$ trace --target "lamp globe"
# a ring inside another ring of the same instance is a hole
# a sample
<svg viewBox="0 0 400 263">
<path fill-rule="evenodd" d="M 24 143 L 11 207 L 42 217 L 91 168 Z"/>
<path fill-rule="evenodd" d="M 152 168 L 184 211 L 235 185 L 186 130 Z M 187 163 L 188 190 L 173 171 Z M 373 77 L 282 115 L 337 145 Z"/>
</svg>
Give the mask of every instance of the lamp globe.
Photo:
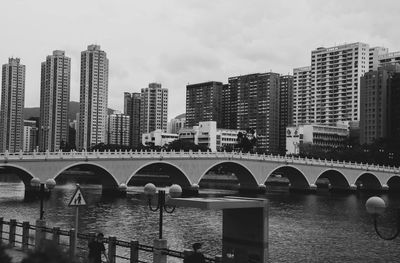
<svg viewBox="0 0 400 263">
<path fill-rule="evenodd" d="M 47 189 L 51 190 L 52 189 L 55 187 L 56 183 L 57 182 L 53 179 L 51 178 L 47 180 L 46 181 L 46 185 Z"/>
<path fill-rule="evenodd" d="M 170 187 L 169 191 L 169 195 L 173 198 L 177 198 L 180 197 L 182 193 L 182 189 L 180 185 L 176 184 L 174 184 Z"/>
<path fill-rule="evenodd" d="M 31 186 L 35 187 L 39 187 L 40 185 L 40 179 L 36 177 L 34 178 L 32 178 L 30 182 Z"/>
<path fill-rule="evenodd" d="M 385 202 L 382 198 L 375 196 L 371 197 L 366 201 L 366 209 L 369 214 L 374 215 L 379 215 L 383 214 L 386 208 L 386 206 Z"/>
<path fill-rule="evenodd" d="M 150 196 L 154 196 L 156 193 L 156 187 L 155 185 L 151 183 L 147 183 L 144 188 L 144 191 L 145 195 Z"/>
</svg>

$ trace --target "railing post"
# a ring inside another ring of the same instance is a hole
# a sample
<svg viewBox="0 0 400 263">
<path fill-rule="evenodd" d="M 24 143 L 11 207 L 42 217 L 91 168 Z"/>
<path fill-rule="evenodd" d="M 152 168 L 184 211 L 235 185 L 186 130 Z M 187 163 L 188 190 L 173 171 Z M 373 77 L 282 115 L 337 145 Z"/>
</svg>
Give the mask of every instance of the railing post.
<svg viewBox="0 0 400 263">
<path fill-rule="evenodd" d="M 27 251 L 29 248 L 29 235 L 30 223 L 26 221 L 25 220 L 22 224 L 22 249 L 23 251 Z"/>
<path fill-rule="evenodd" d="M 3 237 L 3 221 L 4 221 L 3 217 L 0 217 L 0 245 L 2 243 Z"/>
<path fill-rule="evenodd" d="M 35 247 L 36 249 L 40 247 L 43 242 L 45 238 L 45 233 L 46 221 L 44 220 L 38 220 L 36 221 L 35 234 Z"/>
<path fill-rule="evenodd" d="M 76 249 L 75 242 L 75 229 L 71 229 L 69 232 L 69 241 L 70 257 L 71 259 L 75 258 L 75 247 Z"/>
<path fill-rule="evenodd" d="M 137 263 L 139 259 L 139 251 L 138 247 L 139 245 L 138 241 L 131 241 L 130 244 L 130 263 Z"/>
<path fill-rule="evenodd" d="M 153 253 L 153 263 L 167 263 L 167 255 L 163 254 L 163 252 L 166 248 L 167 250 L 167 240 L 163 239 L 155 239 L 153 243 L 154 250 Z"/>
<path fill-rule="evenodd" d="M 16 246 L 15 245 L 15 240 L 16 226 L 17 224 L 15 219 L 10 219 L 9 228 L 9 245 L 12 247 Z"/>
<path fill-rule="evenodd" d="M 53 227 L 52 239 L 54 243 L 58 245 L 59 244 L 60 236 L 59 232 L 60 228 L 58 227 Z"/>
<path fill-rule="evenodd" d="M 108 240 L 108 255 L 109 263 L 115 263 L 116 255 L 116 237 L 112 236 L 110 236 Z"/>
</svg>

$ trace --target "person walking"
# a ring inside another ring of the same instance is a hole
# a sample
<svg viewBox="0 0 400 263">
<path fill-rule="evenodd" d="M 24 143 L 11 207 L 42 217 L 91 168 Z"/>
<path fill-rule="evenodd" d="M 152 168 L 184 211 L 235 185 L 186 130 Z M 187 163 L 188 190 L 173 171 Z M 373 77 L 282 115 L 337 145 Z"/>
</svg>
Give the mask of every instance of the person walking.
<svg viewBox="0 0 400 263">
<path fill-rule="evenodd" d="M 109 260 L 105 252 L 105 248 L 103 242 L 104 236 L 102 233 L 98 233 L 96 237 L 91 241 L 88 243 L 89 253 L 88 257 L 89 261 L 89 263 L 102 263 L 101 256 L 101 254 L 103 254 L 106 260 L 106 262 L 109 262 Z"/>
<path fill-rule="evenodd" d="M 200 243 L 195 243 L 191 246 L 193 247 L 193 252 L 184 258 L 184 263 L 205 263 L 205 258 L 202 252 L 201 253 L 202 244 Z"/>
</svg>

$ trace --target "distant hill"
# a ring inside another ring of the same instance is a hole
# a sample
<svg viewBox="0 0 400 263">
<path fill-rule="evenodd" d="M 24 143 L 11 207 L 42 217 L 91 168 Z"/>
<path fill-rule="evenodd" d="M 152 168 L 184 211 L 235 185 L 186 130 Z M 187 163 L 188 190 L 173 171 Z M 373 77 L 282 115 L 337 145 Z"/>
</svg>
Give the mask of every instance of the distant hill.
<svg viewBox="0 0 400 263">
<path fill-rule="evenodd" d="M 71 121 L 72 120 L 76 119 L 76 115 L 79 111 L 80 103 L 75 101 L 70 101 L 69 106 L 69 110 L 68 117 Z M 33 107 L 31 108 L 24 108 L 24 119 L 26 120 L 32 117 L 37 118 L 40 116 L 40 108 L 38 107 Z M 108 111 L 109 114 L 113 112 L 114 110 L 109 108 Z"/>
</svg>

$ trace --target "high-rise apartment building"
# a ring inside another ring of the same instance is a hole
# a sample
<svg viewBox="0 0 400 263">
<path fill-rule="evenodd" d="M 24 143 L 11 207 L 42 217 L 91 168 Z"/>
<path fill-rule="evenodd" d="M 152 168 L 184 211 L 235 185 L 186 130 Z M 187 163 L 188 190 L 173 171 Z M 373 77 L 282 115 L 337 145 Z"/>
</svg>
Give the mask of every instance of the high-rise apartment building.
<svg viewBox="0 0 400 263">
<path fill-rule="evenodd" d="M 309 65 L 308 67 L 294 68 L 293 73 L 293 125 L 297 126 L 302 124 L 313 123 L 315 119 L 315 113 L 314 106 L 315 98 L 314 91 L 311 87 L 312 79 L 312 73 L 311 68 Z"/>
<path fill-rule="evenodd" d="M 107 144 L 123 146 L 129 146 L 130 144 L 129 140 L 130 130 L 130 116 L 129 116 L 122 114 L 117 114 L 119 113 L 115 114 L 108 115 L 107 120 Z"/>
<path fill-rule="evenodd" d="M 9 58 L 8 64 L 4 64 L 2 67 L 2 89 L 1 104 L 0 127 L 0 152 L 5 152 L 6 150 L 10 152 L 15 152 L 23 150 L 23 114 L 25 90 L 25 65 L 20 64 L 20 58 Z"/>
<path fill-rule="evenodd" d="M 280 153 L 285 154 L 286 152 L 286 127 L 293 125 L 293 84 L 294 78 L 290 75 L 285 75 L 280 77 L 279 98 L 279 149 Z"/>
<path fill-rule="evenodd" d="M 263 152 L 278 153 L 279 143 L 279 97 L 280 75 L 277 73 L 260 73 L 228 78 L 229 86 L 225 91 L 229 99 L 223 100 L 229 102 L 229 111 L 230 115 L 225 119 L 228 126 L 223 128 L 229 128 L 233 127 L 241 130 L 254 129 L 257 137 L 257 150 Z M 235 93 L 236 98 L 232 97 Z"/>
<path fill-rule="evenodd" d="M 69 122 L 68 118 L 70 94 L 70 83 L 71 59 L 65 56 L 65 52 L 60 50 L 55 50 L 52 55 L 47 56 L 46 61 L 41 63 L 41 87 L 40 110 L 39 141 L 39 150 L 44 151 L 48 150 L 52 152 L 57 151 L 66 146 L 68 142 Z"/>
<path fill-rule="evenodd" d="M 393 73 L 389 81 L 389 92 L 388 97 L 389 95 L 388 125 L 388 137 L 392 140 L 400 141 L 400 137 L 400 83 L 400 73 Z"/>
<path fill-rule="evenodd" d="M 217 121 L 217 127 L 222 127 L 222 109 L 221 105 L 222 99 L 222 88 L 223 84 L 221 82 L 211 81 L 206 83 L 191 84 L 186 86 L 186 126 L 191 127 L 197 125 L 203 121 Z"/>
<path fill-rule="evenodd" d="M 384 55 L 388 54 L 388 48 L 382 47 L 373 47 L 369 49 L 369 70 L 377 70 L 380 64 L 379 58 Z"/>
<path fill-rule="evenodd" d="M 141 98 L 141 93 L 133 93 L 125 92 L 124 95 L 124 114 L 130 117 L 130 127 L 129 144 L 130 146 L 135 148 L 140 146 L 141 145 L 142 135 L 141 137 L 140 120 Z"/>
<path fill-rule="evenodd" d="M 148 133 L 160 129 L 165 132 L 167 131 L 168 111 L 168 89 L 161 87 L 161 84 L 157 83 L 150 83 L 148 87 L 141 89 L 141 100 L 140 120 L 141 134 Z"/>
<path fill-rule="evenodd" d="M 222 88 L 222 123 L 223 123 L 222 127 L 226 129 L 236 129 L 237 125 L 236 126 L 237 110 L 238 105 L 237 101 L 238 91 L 235 87 L 228 84 L 224 84 Z"/>
<path fill-rule="evenodd" d="M 109 62 L 105 52 L 101 50 L 99 45 L 89 45 L 87 50 L 81 52 L 81 68 L 80 91 L 80 108 L 79 131 L 79 145 L 78 149 L 88 149 L 93 146 L 106 141 L 106 126 L 108 106 L 108 68 Z"/>
<path fill-rule="evenodd" d="M 389 52 L 391 53 L 387 53 L 379 55 L 378 59 L 379 63 L 379 65 L 394 64 L 400 64 L 400 52 Z"/>
<path fill-rule="evenodd" d="M 392 137 L 392 133 L 391 128 L 396 125 L 396 121 L 400 121 L 396 113 L 400 113 L 399 101 L 395 99 L 399 99 L 399 89 L 397 81 L 398 81 L 400 74 L 400 65 L 386 64 L 374 71 L 370 71 L 364 75 L 361 79 L 360 114 L 361 112 L 360 123 L 360 144 L 370 144 L 379 139 Z M 398 132 L 396 136 L 400 135 Z"/>
<path fill-rule="evenodd" d="M 32 152 L 37 150 L 37 143 L 38 131 L 37 124 L 35 120 L 24 120 L 24 130 L 23 135 L 24 133 L 23 150 L 25 152 Z"/>
<path fill-rule="evenodd" d="M 178 134 L 180 129 L 183 129 L 181 128 L 185 127 L 186 119 L 186 115 L 185 113 L 177 116 L 173 119 L 170 120 L 170 122 L 168 122 L 168 126 L 167 133 L 169 133 Z"/>
</svg>

